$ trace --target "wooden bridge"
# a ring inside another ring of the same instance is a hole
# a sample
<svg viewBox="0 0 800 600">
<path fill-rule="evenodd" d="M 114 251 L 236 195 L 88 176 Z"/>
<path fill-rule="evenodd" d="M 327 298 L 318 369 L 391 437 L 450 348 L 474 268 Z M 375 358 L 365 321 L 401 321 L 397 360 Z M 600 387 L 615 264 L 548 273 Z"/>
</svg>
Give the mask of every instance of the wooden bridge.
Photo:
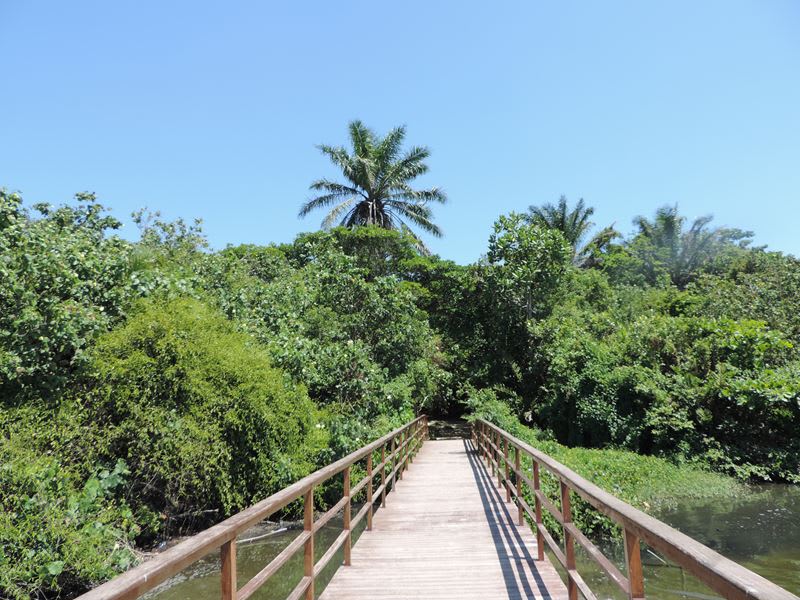
<svg viewBox="0 0 800 600">
<path fill-rule="evenodd" d="M 225 600 L 247 600 L 271 579 L 296 553 L 303 552 L 303 575 L 287 598 L 291 600 L 442 599 L 558 599 L 597 598 L 576 568 L 576 544 L 580 545 L 628 598 L 644 598 L 646 593 L 641 560 L 643 542 L 689 572 L 724 598 L 747 599 L 798 600 L 794 595 L 653 518 L 620 501 L 541 452 L 486 421 L 474 422 L 471 439 L 429 441 L 426 416 L 419 418 L 135 568 L 82 596 L 82 600 L 137 598 L 200 559 L 219 550 L 221 558 L 221 597 Z M 253 578 L 239 586 L 236 565 L 236 540 L 250 527 L 298 500 L 303 500 L 304 530 Z M 609 560 L 572 522 L 571 505 L 576 495 L 620 526 L 625 548 L 624 565 Z M 342 478 L 342 498 L 319 515 L 314 509 L 314 490 L 335 476 Z M 315 533 L 342 514 L 342 532 L 327 549 L 315 548 Z M 338 562 L 337 571 L 323 591 L 314 586 L 324 568 Z M 548 496 L 542 489 L 542 469 L 557 480 L 557 497 Z M 557 544 L 543 517 L 547 512 L 558 525 L 562 544 Z M 354 547 L 353 530 L 366 518 L 366 530 Z M 563 580 L 545 552 L 546 546 L 564 576 Z M 351 509 L 362 496 L 365 502 L 354 516 Z M 364 474 L 353 486 L 350 477 Z"/>
</svg>

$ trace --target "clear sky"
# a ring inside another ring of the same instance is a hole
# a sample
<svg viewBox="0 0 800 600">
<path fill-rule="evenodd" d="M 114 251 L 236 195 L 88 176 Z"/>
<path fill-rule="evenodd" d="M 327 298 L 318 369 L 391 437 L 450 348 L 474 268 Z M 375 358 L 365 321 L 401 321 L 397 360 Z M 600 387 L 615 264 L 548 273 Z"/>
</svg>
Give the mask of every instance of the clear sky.
<svg viewBox="0 0 800 600">
<path fill-rule="evenodd" d="M 298 221 L 297 212 L 313 178 L 336 175 L 314 145 L 346 143 L 346 123 L 358 117 L 380 132 L 406 123 L 409 142 L 431 147 L 430 172 L 420 184 L 443 186 L 451 201 L 434 213 L 446 236 L 429 242 L 433 251 L 460 262 L 474 261 L 484 252 L 492 223 L 499 214 L 567 196 L 596 206 L 596 223 L 630 231 L 632 217 L 674 202 L 690 217 L 713 213 L 717 224 L 756 230 L 758 243 L 800 256 L 800 3 L 795 0 L 516 2 L 419 1 L 361 2 L 42 1 L 0 0 L 0 185 L 23 193 L 27 202 L 64 202 L 77 191 L 92 190 L 126 222 L 126 236 L 136 237 L 128 213 L 145 205 L 169 217 L 202 218 L 212 246 L 289 241 L 299 231 L 318 228 L 322 213 Z"/>
</svg>

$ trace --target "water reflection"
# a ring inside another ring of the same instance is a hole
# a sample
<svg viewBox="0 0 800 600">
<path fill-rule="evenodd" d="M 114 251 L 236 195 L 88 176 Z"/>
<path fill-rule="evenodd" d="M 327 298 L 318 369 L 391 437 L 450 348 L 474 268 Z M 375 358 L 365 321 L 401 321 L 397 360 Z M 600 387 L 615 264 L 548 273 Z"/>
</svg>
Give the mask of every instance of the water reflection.
<svg viewBox="0 0 800 600">
<path fill-rule="evenodd" d="M 670 525 L 795 594 L 800 595 L 800 487 L 785 485 L 753 486 L 745 496 L 730 501 L 687 501 L 670 510 L 654 515 Z M 705 599 L 720 597 L 684 570 L 670 563 L 651 550 L 644 547 L 642 558 L 644 565 L 647 598 L 666 599 L 686 598 Z M 582 556 L 579 549 L 579 570 L 600 598 L 625 598 L 620 590 L 613 585 L 588 556 Z M 594 540 L 621 569 L 624 562 L 624 551 L 620 542 L 606 540 Z"/>
<path fill-rule="evenodd" d="M 261 570 L 291 542 L 302 530 L 302 526 L 294 523 L 276 525 L 267 523 L 252 528 L 242 535 L 237 546 L 237 573 L 240 587 Z M 220 564 L 219 553 L 215 552 L 194 564 L 143 597 L 146 600 L 189 600 L 220 598 Z M 300 581 L 303 573 L 303 553 L 302 548 L 251 597 L 257 600 L 284 600 Z M 334 518 L 315 534 L 315 554 L 318 561 L 342 531 L 342 518 Z M 343 550 L 340 549 L 330 563 L 316 579 L 315 588 L 318 596 L 330 580 L 343 559 Z M 354 543 L 365 528 L 363 518 L 353 535 Z M 354 515 L 360 506 L 354 505 L 353 509 Z"/>
</svg>

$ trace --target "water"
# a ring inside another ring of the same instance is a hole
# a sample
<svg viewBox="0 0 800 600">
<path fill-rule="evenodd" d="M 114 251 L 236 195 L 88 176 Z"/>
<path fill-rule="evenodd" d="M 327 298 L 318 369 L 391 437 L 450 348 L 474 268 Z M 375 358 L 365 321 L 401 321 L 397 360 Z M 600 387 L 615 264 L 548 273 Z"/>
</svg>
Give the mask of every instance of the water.
<svg viewBox="0 0 800 600">
<path fill-rule="evenodd" d="M 302 532 L 302 524 L 292 523 L 278 525 L 265 523 L 249 530 L 237 540 L 237 574 L 240 587 L 261 570 L 293 540 Z M 220 598 L 220 563 L 219 552 L 213 552 L 210 556 L 198 561 L 145 596 L 144 600 L 195 600 L 199 598 Z M 300 581 L 303 573 L 303 550 L 301 549 L 250 598 L 257 600 L 284 600 Z M 333 519 L 315 534 L 315 556 L 318 561 L 342 531 L 342 517 Z M 340 549 L 315 582 L 315 590 L 318 596 L 343 560 L 343 549 Z M 364 530 L 366 517 L 359 522 L 353 533 L 353 544 Z M 353 515 L 360 507 L 354 504 Z"/>
<path fill-rule="evenodd" d="M 800 596 L 800 486 L 780 485 L 755 486 L 749 495 L 739 500 L 713 503 L 709 502 L 685 504 L 663 515 L 657 515 L 664 521 L 724 555 L 794 593 Z"/>
<path fill-rule="evenodd" d="M 754 486 L 744 497 L 726 501 L 687 501 L 670 510 L 654 515 L 663 521 L 718 552 L 797 595 L 800 595 L 800 486 L 778 485 Z M 645 547 L 642 557 L 644 563 L 646 596 L 650 598 L 676 599 L 681 598 L 716 598 L 720 597 L 687 572 L 669 563 Z M 589 557 L 579 554 L 578 570 L 600 598 L 624 598 L 623 594 L 611 583 Z M 621 568 L 624 561 L 624 553 L 621 543 L 606 540 L 599 543 L 605 553 Z"/>
<path fill-rule="evenodd" d="M 673 509 L 655 516 L 724 555 L 800 596 L 800 486 L 778 485 L 756 486 L 744 497 L 726 501 L 694 501 L 682 503 Z M 645 549 L 643 555 L 647 598 L 671 600 L 687 598 L 705 600 L 719 597 L 686 572 Z M 220 565 L 218 552 L 185 570 L 149 595 L 150 600 L 190 600 L 198 598 L 218 598 Z M 275 532 L 275 525 L 257 527 L 243 535 L 242 539 L 261 537 L 253 542 L 240 544 L 236 551 L 240 586 L 260 570 L 298 535 L 300 528 L 291 523 L 288 529 Z M 283 600 L 299 581 L 302 574 L 302 549 L 252 597 L 263 600 Z M 611 583 L 590 558 L 582 554 L 578 545 L 578 569 L 599 598 L 625 598 L 620 590 Z M 334 519 L 318 533 L 315 548 L 318 559 L 341 532 L 341 520 Z M 621 569 L 624 555 L 620 542 L 594 540 Z M 317 594 L 321 592 L 342 560 L 341 549 L 317 581 Z M 363 530 L 364 519 L 354 534 L 354 541 Z"/>
</svg>

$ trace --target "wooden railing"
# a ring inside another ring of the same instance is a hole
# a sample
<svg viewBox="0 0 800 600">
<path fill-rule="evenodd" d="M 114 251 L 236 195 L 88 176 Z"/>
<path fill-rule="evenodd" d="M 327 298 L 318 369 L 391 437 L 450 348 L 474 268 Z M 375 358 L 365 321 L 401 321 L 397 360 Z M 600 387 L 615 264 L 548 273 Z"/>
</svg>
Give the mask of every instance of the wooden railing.
<svg viewBox="0 0 800 600">
<path fill-rule="evenodd" d="M 567 573 L 567 587 L 570 600 L 576 600 L 579 591 L 586 598 L 592 600 L 597 598 L 576 569 L 575 544 L 576 540 L 616 585 L 631 599 L 644 598 L 645 594 L 640 545 L 641 540 L 668 558 L 725 598 L 733 599 L 798 600 L 796 596 L 689 537 L 611 495 L 545 454 L 485 420 L 476 420 L 473 425 L 473 440 L 480 455 L 497 475 L 498 485 L 505 487 L 507 502 L 513 497 L 518 508 L 518 521 L 523 525 L 526 513 L 536 530 L 539 561 L 543 560 L 545 542 Z M 626 576 L 575 525 L 572 518 L 571 493 L 576 493 L 593 507 L 619 525 L 623 530 Z M 560 509 L 542 492 L 540 481 L 540 471 L 542 466 L 559 481 Z M 563 527 L 563 546 L 558 545 L 543 523 L 542 507 Z M 531 463 L 530 477 L 523 471 L 521 455 L 529 456 Z M 527 487 L 534 502 L 533 510 L 525 499 L 523 484 Z M 509 455 L 513 448 L 513 462 Z"/>
<path fill-rule="evenodd" d="M 385 507 L 387 492 L 392 491 L 427 436 L 428 430 L 427 417 L 421 416 L 345 457 L 313 473 L 245 510 L 171 548 L 163 553 L 81 596 L 79 600 L 120 599 L 136 598 L 217 549 L 221 550 L 221 593 L 223 600 L 246 600 L 302 548 L 304 553 L 304 576 L 287 598 L 313 600 L 315 579 L 343 545 L 344 565 L 351 563 L 352 531 L 366 515 L 367 529 L 371 529 L 374 504 L 378 498 Z M 303 498 L 304 529 L 302 533 L 255 576 L 238 589 L 236 566 L 236 538 L 258 522 L 266 519 L 292 502 Z M 324 513 L 315 518 L 313 501 L 315 488 L 341 472 L 343 479 L 343 497 Z M 343 510 L 343 530 L 319 560 L 315 561 L 314 545 L 316 532 Z M 353 486 L 350 479 L 353 464 L 366 459 L 366 476 Z M 366 488 L 366 502 L 353 518 L 351 514 L 351 500 Z M 373 466 L 373 456 L 380 451 L 380 462 Z M 374 489 L 374 479 L 379 476 L 381 485 Z"/>
</svg>

